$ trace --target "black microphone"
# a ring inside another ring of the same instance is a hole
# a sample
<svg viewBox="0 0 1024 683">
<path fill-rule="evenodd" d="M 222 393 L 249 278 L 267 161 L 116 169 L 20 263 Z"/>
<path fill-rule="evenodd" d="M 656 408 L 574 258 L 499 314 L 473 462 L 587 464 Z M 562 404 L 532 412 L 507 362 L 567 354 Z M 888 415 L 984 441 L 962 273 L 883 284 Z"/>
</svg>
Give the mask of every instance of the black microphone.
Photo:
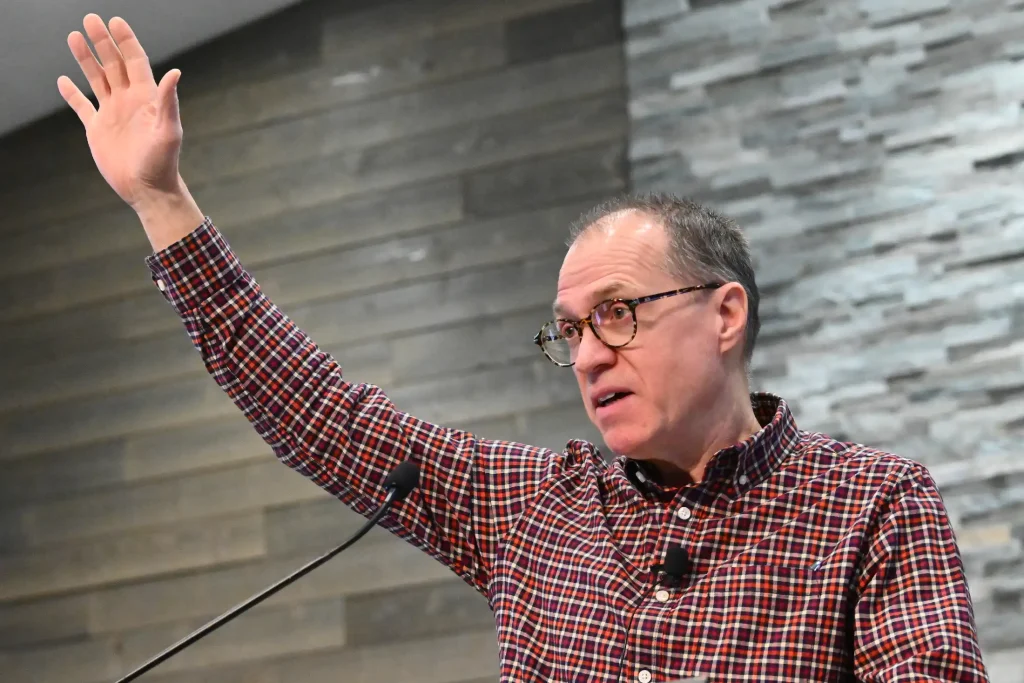
<svg viewBox="0 0 1024 683">
<path fill-rule="evenodd" d="M 655 566 L 655 570 L 663 574 L 662 584 L 672 587 L 678 587 L 681 583 L 683 577 L 691 571 L 692 565 L 686 549 L 681 546 L 675 546 L 669 548 L 666 553 L 664 562 Z"/>
<path fill-rule="evenodd" d="M 349 547 L 367 533 L 384 515 L 393 504 L 401 501 L 419 485 L 419 467 L 410 461 L 403 461 L 390 472 L 384 482 L 384 486 L 388 493 L 380 507 L 361 529 L 347 541 L 303 566 L 288 576 L 280 580 L 263 591 L 218 617 L 157 655 L 128 675 L 118 680 L 117 683 L 125 683 L 134 679 L 247 610 L 256 605 Z"/>
</svg>

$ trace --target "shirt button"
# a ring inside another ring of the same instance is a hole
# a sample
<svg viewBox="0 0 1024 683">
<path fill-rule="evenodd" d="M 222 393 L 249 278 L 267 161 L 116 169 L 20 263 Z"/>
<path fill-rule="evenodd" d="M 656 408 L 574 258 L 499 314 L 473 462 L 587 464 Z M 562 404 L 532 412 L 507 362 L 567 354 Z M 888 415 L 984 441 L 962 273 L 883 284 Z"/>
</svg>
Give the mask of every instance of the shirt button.
<svg viewBox="0 0 1024 683">
<path fill-rule="evenodd" d="M 165 285 L 162 279 L 157 279 L 156 284 L 158 288 L 161 292 L 165 291 Z"/>
<path fill-rule="evenodd" d="M 659 602 L 667 602 L 670 596 L 669 592 L 666 590 L 658 590 L 655 596 Z"/>
<path fill-rule="evenodd" d="M 691 510 L 687 507 L 682 507 L 677 510 L 677 517 L 682 520 L 685 521 L 690 519 L 692 515 Z"/>
<path fill-rule="evenodd" d="M 649 670 L 641 670 L 637 676 L 637 680 L 641 683 L 648 683 L 652 680 L 652 676 Z"/>
<path fill-rule="evenodd" d="M 745 475 L 740 475 L 739 479 L 738 480 L 740 485 L 742 486 L 746 486 L 749 482 L 749 478 Z"/>
</svg>

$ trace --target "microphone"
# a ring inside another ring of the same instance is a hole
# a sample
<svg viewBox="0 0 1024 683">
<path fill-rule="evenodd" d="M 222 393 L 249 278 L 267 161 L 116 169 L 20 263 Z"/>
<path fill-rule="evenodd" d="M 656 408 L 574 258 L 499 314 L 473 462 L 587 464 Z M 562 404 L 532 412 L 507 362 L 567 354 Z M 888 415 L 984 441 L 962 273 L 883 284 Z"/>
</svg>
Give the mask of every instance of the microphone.
<svg viewBox="0 0 1024 683">
<path fill-rule="evenodd" d="M 419 484 L 419 469 L 416 464 L 410 461 L 403 461 L 392 470 L 385 479 L 384 486 L 388 493 L 383 503 L 361 529 L 348 540 L 330 551 L 311 561 L 291 574 L 223 614 L 160 653 L 128 675 L 118 680 L 117 683 L 126 683 L 134 679 L 247 610 L 263 601 L 280 590 L 324 563 L 362 538 L 385 514 L 393 504 L 402 501 Z"/>
<path fill-rule="evenodd" d="M 681 546 L 675 546 L 668 549 L 663 563 L 655 565 L 654 570 L 665 575 L 661 582 L 671 587 L 678 587 L 681 583 L 683 577 L 691 571 L 692 565 L 687 552 L 685 548 Z"/>
</svg>

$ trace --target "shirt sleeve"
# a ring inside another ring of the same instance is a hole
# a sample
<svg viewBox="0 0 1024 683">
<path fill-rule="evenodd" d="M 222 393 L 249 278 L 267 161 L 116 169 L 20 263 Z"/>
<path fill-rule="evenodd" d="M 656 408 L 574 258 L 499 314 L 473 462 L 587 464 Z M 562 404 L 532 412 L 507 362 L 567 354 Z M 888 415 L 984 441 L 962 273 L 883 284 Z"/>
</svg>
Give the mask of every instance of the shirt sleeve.
<svg viewBox="0 0 1024 683">
<path fill-rule="evenodd" d="M 225 238 L 207 217 L 189 236 L 146 259 L 156 286 L 182 319 L 188 335 L 208 371 L 284 464 L 305 476 L 365 517 L 373 513 L 384 500 L 383 481 L 396 464 L 411 459 L 420 467 L 419 487 L 382 519 L 381 525 L 433 556 L 485 593 L 497 545 L 548 477 L 568 455 L 521 444 L 478 439 L 470 433 L 431 424 L 399 411 L 379 387 L 346 380 L 337 361 L 322 350 L 266 297 L 251 274 L 244 269 Z"/>
<path fill-rule="evenodd" d="M 940 494 L 924 467 L 916 467 L 897 486 L 888 509 L 883 512 L 867 554 L 857 588 L 858 599 L 854 607 L 854 664 L 857 680 L 873 683 L 944 681 L 962 683 L 988 681 L 977 636 L 972 602 L 955 537 Z"/>
</svg>

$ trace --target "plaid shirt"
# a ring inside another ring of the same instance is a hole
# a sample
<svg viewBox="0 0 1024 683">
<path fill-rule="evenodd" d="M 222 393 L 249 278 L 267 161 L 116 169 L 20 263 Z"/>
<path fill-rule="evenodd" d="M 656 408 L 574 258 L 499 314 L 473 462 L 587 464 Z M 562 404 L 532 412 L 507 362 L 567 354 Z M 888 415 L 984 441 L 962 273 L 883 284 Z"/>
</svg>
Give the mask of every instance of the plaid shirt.
<svg viewBox="0 0 1024 683">
<path fill-rule="evenodd" d="M 447 566 L 488 598 L 496 620 L 502 681 L 664 681 L 703 673 L 715 681 L 987 681 L 976 636 L 971 602 L 954 535 L 935 484 L 921 465 L 886 453 L 799 430 L 784 400 L 764 393 L 751 396 L 762 431 L 714 456 L 701 483 L 662 489 L 643 465 L 622 456 L 607 464 L 590 442 L 570 441 L 562 452 L 492 440 L 425 422 L 398 410 L 379 388 L 345 379 L 340 366 L 267 299 L 208 218 L 188 237 L 147 259 L 155 284 L 180 315 L 209 372 L 283 462 L 366 516 L 382 502 L 382 480 L 401 461 L 411 459 L 421 467 L 420 486 L 381 523 Z M 657 567 L 671 547 L 684 547 L 690 564 L 679 585 L 667 585 Z"/>
</svg>

